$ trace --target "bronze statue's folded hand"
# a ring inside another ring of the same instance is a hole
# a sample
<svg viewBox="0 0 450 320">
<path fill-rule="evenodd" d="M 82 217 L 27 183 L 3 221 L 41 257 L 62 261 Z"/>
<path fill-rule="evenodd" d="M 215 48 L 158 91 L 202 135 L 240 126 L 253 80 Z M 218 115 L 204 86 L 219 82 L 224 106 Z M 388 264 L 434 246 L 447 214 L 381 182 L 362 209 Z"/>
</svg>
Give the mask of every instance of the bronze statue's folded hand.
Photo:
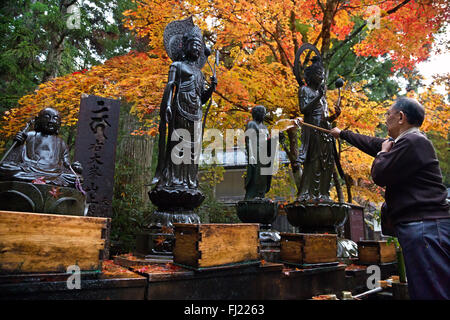
<svg viewBox="0 0 450 320">
<path fill-rule="evenodd" d="M 82 174 L 83 169 L 81 163 L 77 161 L 75 162 L 73 162 L 71 166 L 73 170 L 74 171 L 79 174 Z"/>
<path fill-rule="evenodd" d="M 336 118 L 341 114 L 342 110 L 340 105 L 338 105 L 340 104 L 336 105 L 335 112 Z"/>
<path fill-rule="evenodd" d="M 14 139 L 14 141 L 17 141 L 18 143 L 22 143 L 26 140 L 27 136 L 27 134 L 26 133 L 21 131 L 17 133 Z"/>
</svg>

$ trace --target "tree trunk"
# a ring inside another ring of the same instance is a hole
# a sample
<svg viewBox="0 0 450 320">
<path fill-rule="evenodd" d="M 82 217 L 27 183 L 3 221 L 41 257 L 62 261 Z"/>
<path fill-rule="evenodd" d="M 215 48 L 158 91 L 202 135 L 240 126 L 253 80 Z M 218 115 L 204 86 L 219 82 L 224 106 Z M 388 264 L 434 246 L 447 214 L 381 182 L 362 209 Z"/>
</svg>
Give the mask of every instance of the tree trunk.
<svg viewBox="0 0 450 320">
<path fill-rule="evenodd" d="M 331 28 L 336 11 L 337 6 L 340 1 L 334 0 L 328 0 L 323 8 L 323 16 L 322 33 L 321 31 L 322 38 L 322 42 L 321 53 L 325 69 L 328 69 L 328 65 L 329 61 L 328 52 L 330 47 L 331 41 Z"/>
<path fill-rule="evenodd" d="M 62 34 L 60 35 L 56 35 L 52 37 L 52 41 L 49 50 L 46 61 L 46 66 L 43 77 L 42 82 L 46 82 L 58 76 L 59 69 L 61 62 L 62 54 L 64 50 L 64 46 L 63 41 L 66 35 Z"/>
<path fill-rule="evenodd" d="M 46 59 L 46 67 L 43 76 L 42 82 L 46 82 L 53 78 L 59 76 L 59 70 L 61 63 L 62 58 L 62 54 L 64 50 L 64 41 L 67 35 L 67 29 L 63 28 L 62 30 L 53 30 L 51 38 L 51 41 Z M 74 0 L 60 0 L 59 8 L 61 20 L 67 13 L 68 7 L 69 7 L 77 2 Z"/>
<path fill-rule="evenodd" d="M 299 154 L 298 137 L 298 130 L 296 129 L 287 131 L 289 143 L 289 148 L 284 147 L 290 162 L 295 184 L 297 189 L 299 191 L 302 174 L 302 169 L 301 165 L 298 161 Z"/>
<path fill-rule="evenodd" d="M 149 201 L 148 193 L 148 185 L 150 184 L 152 177 L 151 167 L 152 161 L 154 138 L 147 135 L 131 135 L 132 131 L 139 129 L 141 125 L 136 117 L 128 112 L 121 113 L 121 125 L 120 132 L 122 136 L 118 146 L 117 147 L 117 154 L 120 165 L 126 170 L 126 174 L 121 179 L 120 183 L 127 184 L 131 184 L 138 189 L 143 201 L 146 203 Z"/>
<path fill-rule="evenodd" d="M 350 176 L 346 175 L 345 180 L 347 190 L 347 194 L 348 198 L 347 201 L 348 203 L 352 203 L 352 198 L 351 187 L 352 183 L 351 182 L 352 180 Z"/>
</svg>

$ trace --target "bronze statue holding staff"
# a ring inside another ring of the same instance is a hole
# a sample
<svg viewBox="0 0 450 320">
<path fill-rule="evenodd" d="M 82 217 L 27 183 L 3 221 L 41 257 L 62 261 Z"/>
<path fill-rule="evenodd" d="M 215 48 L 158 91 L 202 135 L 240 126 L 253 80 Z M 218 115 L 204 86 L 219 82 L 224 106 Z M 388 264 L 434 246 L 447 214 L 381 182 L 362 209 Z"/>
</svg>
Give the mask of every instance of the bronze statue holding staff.
<svg viewBox="0 0 450 320">
<path fill-rule="evenodd" d="M 173 61 L 169 69 L 168 80 L 160 107 L 159 146 L 158 162 L 153 182 L 154 187 L 149 193 L 150 199 L 159 208 L 153 215 L 151 223 L 160 226 L 171 226 L 172 222 L 199 223 L 199 218 L 192 210 L 198 207 L 204 200 L 204 196 L 198 188 L 198 162 L 201 150 L 202 136 L 202 107 L 211 97 L 217 85 L 217 80 L 214 74 L 211 78 L 209 88 L 206 84 L 205 78 L 201 70 L 205 64 L 210 51 L 204 43 L 201 30 L 193 22 L 192 17 L 169 23 L 164 32 L 164 45 L 169 56 Z"/>
<path fill-rule="evenodd" d="M 13 144 L 0 161 L 0 210 L 20 211 L 29 212 L 78 215 L 85 215 L 87 210 L 85 193 L 81 187 L 82 177 L 82 165 L 78 162 L 70 162 L 69 149 L 64 140 L 58 136 L 61 125 L 61 118 L 59 112 L 52 108 L 45 108 L 21 131 L 16 134 Z M 28 130 L 34 122 L 34 130 Z"/>
<path fill-rule="evenodd" d="M 331 123 L 341 114 L 340 103 L 340 88 L 344 84 L 340 78 L 335 84 L 339 91 L 339 95 L 334 114 L 330 115 L 326 99 L 325 72 L 320 54 L 316 47 L 306 43 L 301 46 L 297 52 L 294 67 L 294 73 L 299 84 L 298 94 L 300 110 L 305 119 L 299 118 L 289 121 L 302 128 L 301 139 L 301 146 L 299 154 L 299 162 L 303 164 L 303 171 L 299 187 L 297 191 L 297 197 L 296 201 L 286 206 L 288 220 L 293 225 L 299 227 L 302 232 L 310 232 L 315 233 L 319 232 L 335 233 L 338 227 L 342 226 L 345 221 L 349 206 L 345 203 L 335 202 L 330 199 L 329 193 L 335 164 L 341 176 L 345 179 L 339 160 L 334 139 L 330 133 Z M 303 63 L 301 61 L 301 56 L 305 51 L 309 51 Z M 316 54 L 309 59 L 312 53 Z M 309 61 L 313 62 L 308 66 L 307 65 Z"/>
<path fill-rule="evenodd" d="M 58 135 L 61 124 L 61 119 L 58 111 L 52 108 L 45 108 L 39 112 L 34 121 L 34 130 L 26 132 L 31 122 L 27 126 L 25 130 L 21 131 L 15 136 L 13 145 L 4 156 L 0 165 L 0 180 L 31 182 L 39 178 L 43 183 L 74 188 L 78 177 L 76 173 L 81 174 L 82 168 L 79 162 L 70 163 L 69 154 L 69 150 L 66 144 Z"/>
<path fill-rule="evenodd" d="M 330 116 L 325 95 L 326 91 L 324 80 L 324 69 L 320 57 L 316 55 L 312 59 L 312 64 L 305 68 L 305 75 L 306 85 L 299 88 L 299 97 L 300 111 L 305 115 L 304 120 L 302 134 L 302 143 L 300 153 L 300 162 L 304 164 L 303 174 L 298 192 L 298 201 L 330 201 L 329 192 L 335 159 L 334 148 L 334 138 L 328 133 L 331 128 L 330 122 L 337 118 L 340 113 L 339 103 L 334 115 Z"/>
</svg>

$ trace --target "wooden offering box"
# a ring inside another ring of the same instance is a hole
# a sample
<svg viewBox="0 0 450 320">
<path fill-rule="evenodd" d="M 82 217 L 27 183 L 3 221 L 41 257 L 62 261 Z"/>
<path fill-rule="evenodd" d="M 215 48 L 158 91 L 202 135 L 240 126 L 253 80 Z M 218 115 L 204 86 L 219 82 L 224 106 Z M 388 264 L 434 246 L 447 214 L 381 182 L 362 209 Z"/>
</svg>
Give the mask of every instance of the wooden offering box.
<svg viewBox="0 0 450 320">
<path fill-rule="evenodd" d="M 0 273 L 56 272 L 66 272 L 68 266 L 75 265 L 79 266 L 80 270 L 101 270 L 102 266 L 103 253 L 105 249 L 105 240 L 110 221 L 110 218 L 103 218 L 46 214 L 5 211 L 0 211 Z"/>
<path fill-rule="evenodd" d="M 387 244 L 387 241 L 373 241 L 368 240 L 357 242 L 358 246 L 358 256 L 360 264 L 375 264 L 395 262 L 397 258 L 396 251 L 394 243 Z"/>
<path fill-rule="evenodd" d="M 209 268 L 218 266 L 242 264 L 246 263 L 259 261 L 259 224 L 182 224 L 174 223 L 175 241 L 173 252 L 174 263 L 179 265 L 192 267 L 199 270 L 203 268 Z"/>
<path fill-rule="evenodd" d="M 330 263 L 335 263 L 338 261 L 337 256 L 337 234 L 327 234 L 281 233 L 280 261 L 300 265 L 317 264 Z"/>
</svg>

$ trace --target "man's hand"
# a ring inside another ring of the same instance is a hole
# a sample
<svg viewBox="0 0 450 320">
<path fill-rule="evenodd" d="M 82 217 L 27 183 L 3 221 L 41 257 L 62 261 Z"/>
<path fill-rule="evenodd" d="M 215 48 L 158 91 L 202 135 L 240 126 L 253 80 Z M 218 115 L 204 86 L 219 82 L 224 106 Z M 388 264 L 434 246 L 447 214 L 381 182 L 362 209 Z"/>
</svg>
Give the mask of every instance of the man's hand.
<svg viewBox="0 0 450 320">
<path fill-rule="evenodd" d="M 341 131 L 342 130 L 336 127 L 335 127 L 331 129 L 330 132 L 334 138 L 339 138 L 339 136 Z"/>
<path fill-rule="evenodd" d="M 393 146 L 394 145 L 394 141 L 387 139 L 382 143 L 381 150 L 380 152 L 389 152 Z"/>
</svg>

